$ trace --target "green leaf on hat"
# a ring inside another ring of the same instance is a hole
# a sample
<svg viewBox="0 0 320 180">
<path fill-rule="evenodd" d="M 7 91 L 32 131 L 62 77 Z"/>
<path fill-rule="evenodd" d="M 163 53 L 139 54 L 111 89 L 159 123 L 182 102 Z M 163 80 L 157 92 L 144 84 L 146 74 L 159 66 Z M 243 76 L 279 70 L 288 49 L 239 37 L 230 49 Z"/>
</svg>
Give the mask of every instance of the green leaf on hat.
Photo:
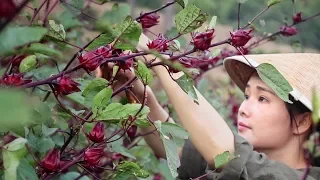
<svg viewBox="0 0 320 180">
<path fill-rule="evenodd" d="M 286 102 L 291 103 L 293 102 L 289 100 L 289 94 L 293 89 L 289 83 L 274 66 L 268 63 L 261 63 L 256 69 L 258 73 L 260 78 L 273 90 L 274 90 L 277 95 L 283 100 Z"/>
<path fill-rule="evenodd" d="M 197 29 L 202 26 L 203 23 L 207 20 L 208 16 L 206 13 L 201 13 L 201 9 L 200 9 L 193 4 L 189 4 L 175 16 L 175 23 L 178 30 L 180 34 L 185 34 L 193 31 Z"/>
<path fill-rule="evenodd" d="M 312 116 L 312 120 L 314 124 L 318 124 L 319 122 L 319 100 L 318 95 L 315 88 L 313 89 L 312 104 L 312 109 L 313 107 Z"/>
</svg>

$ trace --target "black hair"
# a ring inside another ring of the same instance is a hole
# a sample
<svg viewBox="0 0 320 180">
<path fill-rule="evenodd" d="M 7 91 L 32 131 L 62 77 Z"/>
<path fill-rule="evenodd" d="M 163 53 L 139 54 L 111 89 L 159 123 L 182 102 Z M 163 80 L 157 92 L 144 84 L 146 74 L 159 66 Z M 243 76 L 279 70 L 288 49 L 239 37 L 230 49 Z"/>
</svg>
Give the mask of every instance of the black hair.
<svg viewBox="0 0 320 180">
<path fill-rule="evenodd" d="M 287 103 L 286 101 L 286 107 L 290 117 L 290 121 L 291 127 L 293 123 L 295 123 L 297 127 L 297 123 L 295 117 L 295 116 L 306 112 L 311 112 L 309 108 L 308 108 L 303 104 L 299 101 L 295 101 L 293 97 L 290 94 L 289 99 L 294 103 Z"/>
</svg>

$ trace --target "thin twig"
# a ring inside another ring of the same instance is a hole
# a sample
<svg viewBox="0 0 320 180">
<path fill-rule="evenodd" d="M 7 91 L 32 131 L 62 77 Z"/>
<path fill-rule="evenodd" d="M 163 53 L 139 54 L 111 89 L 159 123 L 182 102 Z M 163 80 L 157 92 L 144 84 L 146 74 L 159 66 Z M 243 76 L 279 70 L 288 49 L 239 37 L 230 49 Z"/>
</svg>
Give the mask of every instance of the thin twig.
<svg viewBox="0 0 320 180">
<path fill-rule="evenodd" d="M 136 18 L 135 20 L 138 20 L 142 18 L 147 15 L 157 12 L 169 6 L 174 4 L 176 1 L 172 1 L 174 2 L 169 2 L 161 7 L 152 11 L 151 11 L 147 13 L 145 13 Z"/>
<path fill-rule="evenodd" d="M 59 0 L 56 0 L 49 10 L 47 11 L 43 19 L 43 21 L 45 24 L 48 17 L 51 12 L 56 6 L 57 4 L 58 6 Z"/>
<path fill-rule="evenodd" d="M 240 29 L 240 11 L 241 3 L 239 1 L 238 6 L 238 29 Z"/>
<path fill-rule="evenodd" d="M 257 18 L 267 10 L 269 9 L 269 6 L 264 9 L 258 14 L 250 21 L 249 21 L 247 25 L 240 29 L 244 29 L 251 25 Z"/>
<path fill-rule="evenodd" d="M 44 5 L 48 0 L 44 0 L 40 5 L 39 8 L 35 8 L 36 10 L 34 13 L 32 18 L 29 23 L 29 26 L 32 24 L 35 18 L 40 11 Z"/>
</svg>

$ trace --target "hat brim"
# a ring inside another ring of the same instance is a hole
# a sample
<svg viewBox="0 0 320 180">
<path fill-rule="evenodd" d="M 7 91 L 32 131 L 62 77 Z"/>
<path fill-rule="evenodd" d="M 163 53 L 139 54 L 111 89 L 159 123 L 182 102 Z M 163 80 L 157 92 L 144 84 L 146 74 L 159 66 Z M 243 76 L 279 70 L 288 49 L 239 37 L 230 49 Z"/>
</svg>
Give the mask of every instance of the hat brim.
<svg viewBox="0 0 320 180">
<path fill-rule="evenodd" d="M 252 75 L 256 70 L 255 68 L 259 66 L 261 64 L 259 62 L 254 60 L 254 57 L 260 55 L 249 55 L 245 57 L 243 56 L 232 56 L 225 59 L 224 58 L 223 64 L 226 71 L 234 83 L 244 92 L 247 84 L 249 80 Z M 310 110 L 312 111 L 312 105 L 308 98 L 300 93 L 297 89 L 293 87 L 293 92 L 292 90 L 289 94 L 297 101 L 299 101 L 303 104 Z"/>
</svg>

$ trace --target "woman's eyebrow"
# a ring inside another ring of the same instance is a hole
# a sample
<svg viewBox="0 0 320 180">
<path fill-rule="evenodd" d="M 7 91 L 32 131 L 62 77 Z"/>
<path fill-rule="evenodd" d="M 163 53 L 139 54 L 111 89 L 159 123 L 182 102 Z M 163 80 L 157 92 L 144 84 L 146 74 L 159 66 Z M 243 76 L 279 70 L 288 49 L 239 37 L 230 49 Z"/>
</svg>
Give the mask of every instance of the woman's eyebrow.
<svg viewBox="0 0 320 180">
<path fill-rule="evenodd" d="M 270 93 L 275 96 L 277 95 L 272 91 L 263 87 L 259 86 L 256 86 L 257 89 L 261 91 L 264 91 Z"/>
<path fill-rule="evenodd" d="M 260 86 L 256 86 L 256 88 L 260 91 L 264 91 L 270 93 L 275 96 L 277 96 L 274 92 L 270 90 Z M 246 84 L 246 89 L 252 87 L 248 84 Z"/>
</svg>

